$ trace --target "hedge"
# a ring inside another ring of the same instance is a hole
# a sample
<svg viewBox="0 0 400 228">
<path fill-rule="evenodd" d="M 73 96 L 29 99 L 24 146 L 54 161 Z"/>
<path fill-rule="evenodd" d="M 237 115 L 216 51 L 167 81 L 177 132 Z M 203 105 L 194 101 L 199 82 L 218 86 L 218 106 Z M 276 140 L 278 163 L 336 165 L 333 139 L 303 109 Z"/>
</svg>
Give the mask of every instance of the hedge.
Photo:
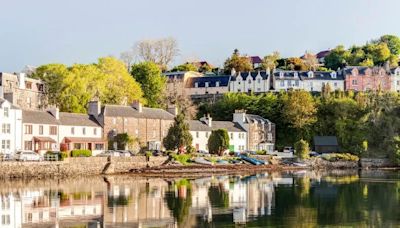
<svg viewBox="0 0 400 228">
<path fill-rule="evenodd" d="M 71 157 L 91 157 L 92 155 L 92 151 L 88 150 L 72 150 L 71 153 Z"/>
</svg>

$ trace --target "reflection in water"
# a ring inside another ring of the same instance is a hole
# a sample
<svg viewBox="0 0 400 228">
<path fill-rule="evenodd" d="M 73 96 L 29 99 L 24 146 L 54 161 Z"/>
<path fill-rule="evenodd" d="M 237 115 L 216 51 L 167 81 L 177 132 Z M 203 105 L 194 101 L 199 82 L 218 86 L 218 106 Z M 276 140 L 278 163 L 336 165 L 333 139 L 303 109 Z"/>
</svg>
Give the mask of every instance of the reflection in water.
<svg viewBox="0 0 400 228">
<path fill-rule="evenodd" d="M 169 179 L 153 178 L 147 179 L 127 176 L 97 177 L 68 180 L 45 180 L 25 182 L 21 181 L 3 181 L 0 185 L 0 227 L 16 228 L 21 227 L 172 227 L 236 227 L 244 224 L 248 227 L 281 226 L 290 227 L 308 227 L 338 225 L 347 226 L 370 226 L 391 227 L 400 225 L 400 172 L 372 172 L 364 171 L 360 173 L 356 171 L 329 173 L 304 172 L 290 173 L 265 173 L 253 175 L 233 176 L 217 176 L 193 179 Z"/>
</svg>

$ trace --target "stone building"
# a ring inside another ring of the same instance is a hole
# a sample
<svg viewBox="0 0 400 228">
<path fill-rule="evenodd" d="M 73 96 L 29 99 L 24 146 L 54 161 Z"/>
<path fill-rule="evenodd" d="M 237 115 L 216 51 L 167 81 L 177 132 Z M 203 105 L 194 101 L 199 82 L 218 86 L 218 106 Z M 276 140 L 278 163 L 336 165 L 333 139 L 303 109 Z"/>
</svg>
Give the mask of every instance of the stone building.
<svg viewBox="0 0 400 228">
<path fill-rule="evenodd" d="M 0 72 L 0 96 L 9 101 L 13 104 L 16 105 L 22 109 L 29 110 L 44 110 L 47 105 L 47 100 L 44 91 L 44 83 L 40 80 L 30 78 L 26 77 L 25 73 L 13 74 L 8 73 Z"/>
<path fill-rule="evenodd" d="M 339 70 L 339 74 L 343 76 L 345 81 L 345 91 L 351 90 L 356 91 L 371 91 L 369 90 L 375 91 L 377 90 L 388 91 L 392 90 L 392 79 L 390 75 L 386 71 L 383 67 L 371 67 L 353 66 L 349 66 L 340 71 Z"/>
<path fill-rule="evenodd" d="M 161 109 L 143 107 L 140 102 L 134 102 L 131 106 L 115 105 L 105 105 L 103 108 L 99 100 L 89 102 L 89 114 L 95 117 L 102 126 L 103 128 L 104 139 L 111 139 L 118 134 L 122 133 L 126 133 L 138 141 L 139 145 L 141 148 L 145 147 L 151 150 L 160 150 L 162 147 L 162 140 L 167 134 L 169 128 L 172 124 L 177 111 L 175 108 L 171 108 L 169 112 Z M 112 147 L 112 144 L 107 146 Z"/>
<path fill-rule="evenodd" d="M 269 153 L 273 152 L 275 143 L 276 136 L 275 131 L 275 124 L 268 120 L 260 116 L 251 114 L 247 114 L 244 110 L 236 110 L 233 116 L 233 122 L 239 124 L 242 128 L 246 130 L 247 134 L 247 146 L 248 150 L 254 151 L 259 150 L 265 150 Z"/>
</svg>

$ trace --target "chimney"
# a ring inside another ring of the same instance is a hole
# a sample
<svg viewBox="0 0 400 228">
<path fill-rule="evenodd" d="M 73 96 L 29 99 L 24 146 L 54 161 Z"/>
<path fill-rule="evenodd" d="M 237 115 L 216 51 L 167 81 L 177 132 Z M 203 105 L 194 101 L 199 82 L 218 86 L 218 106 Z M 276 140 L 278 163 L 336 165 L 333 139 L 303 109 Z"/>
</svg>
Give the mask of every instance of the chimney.
<svg viewBox="0 0 400 228">
<path fill-rule="evenodd" d="M 236 71 L 233 67 L 231 70 L 231 76 L 235 76 L 236 75 Z"/>
<path fill-rule="evenodd" d="M 133 100 L 132 107 L 135 108 L 140 114 L 143 110 L 143 109 L 142 105 L 139 100 L 135 100 L 134 102 Z"/>
<path fill-rule="evenodd" d="M 243 124 L 245 122 L 245 118 L 246 112 L 245 110 L 235 110 L 235 113 L 233 115 L 233 122 L 238 122 L 236 123 Z"/>
<path fill-rule="evenodd" d="M 58 120 L 59 120 L 59 108 L 57 107 L 53 107 L 49 108 L 48 112 L 52 115 Z"/>
<path fill-rule="evenodd" d="M 173 115 L 176 116 L 178 115 L 178 109 L 176 105 L 170 105 L 167 107 L 167 111 Z"/>
<path fill-rule="evenodd" d="M 90 101 L 89 100 L 88 107 L 88 114 L 94 116 L 94 117 L 98 117 L 100 115 L 101 111 L 101 103 L 98 98 L 95 98 Z"/>
<path fill-rule="evenodd" d="M 25 77 L 26 77 L 25 73 L 19 73 L 17 77 L 18 77 L 19 89 L 23 89 L 27 88 L 25 86 Z"/>
</svg>

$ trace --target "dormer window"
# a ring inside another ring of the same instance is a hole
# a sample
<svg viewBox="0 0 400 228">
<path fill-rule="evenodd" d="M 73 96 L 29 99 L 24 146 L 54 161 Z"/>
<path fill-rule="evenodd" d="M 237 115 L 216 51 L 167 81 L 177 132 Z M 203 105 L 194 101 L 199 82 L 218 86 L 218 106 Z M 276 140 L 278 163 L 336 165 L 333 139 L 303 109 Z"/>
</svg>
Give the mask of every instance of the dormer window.
<svg viewBox="0 0 400 228">
<path fill-rule="evenodd" d="M 280 72 L 279 75 L 282 79 L 284 76 L 284 72 Z"/>
<path fill-rule="evenodd" d="M 206 88 L 209 87 L 209 82 L 205 82 L 205 86 Z"/>
<path fill-rule="evenodd" d="M 313 78 L 314 76 L 313 72 L 309 71 L 311 72 L 308 72 L 308 76 L 309 78 Z"/>
<path fill-rule="evenodd" d="M 198 88 L 198 82 L 195 82 L 195 88 Z"/>
<path fill-rule="evenodd" d="M 332 72 L 331 74 L 331 78 L 336 79 L 337 75 L 336 72 Z"/>
<path fill-rule="evenodd" d="M 220 82 L 218 81 L 216 81 L 216 87 L 219 87 L 220 86 Z"/>
<path fill-rule="evenodd" d="M 298 77 L 298 72 L 296 72 L 298 71 L 294 72 L 294 77 Z"/>
</svg>

